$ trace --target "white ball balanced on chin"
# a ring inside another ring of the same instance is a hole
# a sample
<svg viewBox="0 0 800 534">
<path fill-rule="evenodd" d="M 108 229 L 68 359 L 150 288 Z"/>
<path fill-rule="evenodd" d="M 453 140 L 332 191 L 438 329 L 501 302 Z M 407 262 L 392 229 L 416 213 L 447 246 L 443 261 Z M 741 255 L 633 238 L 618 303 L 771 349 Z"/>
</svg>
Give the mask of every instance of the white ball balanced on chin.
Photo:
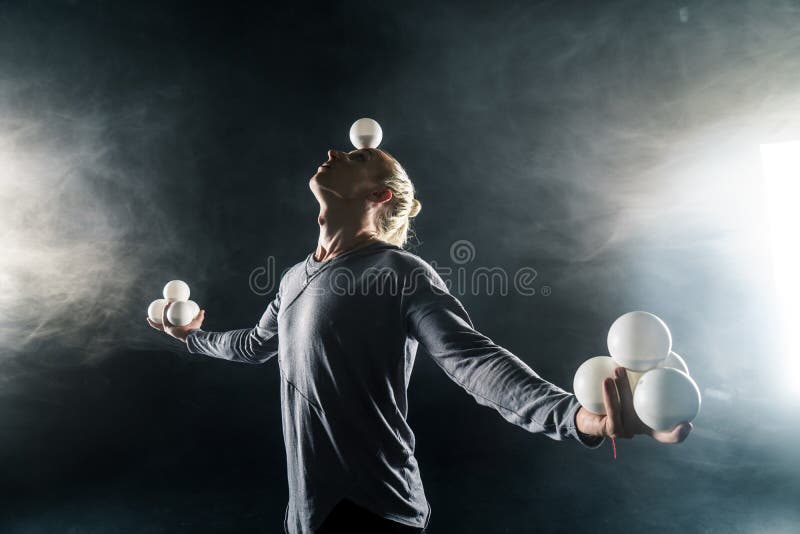
<svg viewBox="0 0 800 534">
<path fill-rule="evenodd" d="M 370 118 L 360 118 L 352 124 L 349 134 L 351 142 L 357 149 L 370 148 L 377 148 L 381 143 L 383 134 L 382 129 L 378 122 Z"/>
</svg>

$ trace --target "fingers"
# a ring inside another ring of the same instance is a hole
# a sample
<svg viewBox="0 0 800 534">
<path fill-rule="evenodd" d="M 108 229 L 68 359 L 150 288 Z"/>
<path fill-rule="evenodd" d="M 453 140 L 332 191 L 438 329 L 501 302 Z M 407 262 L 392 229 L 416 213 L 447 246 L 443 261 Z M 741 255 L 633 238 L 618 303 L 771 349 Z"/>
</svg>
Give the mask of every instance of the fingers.
<svg viewBox="0 0 800 534">
<path fill-rule="evenodd" d="M 603 396 L 606 409 L 606 428 L 608 437 L 631 439 L 636 433 L 649 435 L 660 442 L 674 444 L 683 442 L 692 430 L 693 426 L 690 422 L 683 422 L 668 431 L 655 431 L 643 423 L 636 413 L 633 404 L 633 396 L 625 367 L 616 367 L 615 372 L 615 378 L 606 378 L 603 383 Z"/>
<path fill-rule="evenodd" d="M 691 422 L 681 424 L 681 428 L 682 427 L 679 433 L 679 439 L 678 443 L 683 442 L 688 436 L 692 430 L 693 426 Z"/>
<path fill-rule="evenodd" d="M 205 310 L 201 310 L 198 314 L 192 321 L 192 322 L 187 325 L 186 329 L 199 329 L 201 326 L 204 319 Z"/>
<path fill-rule="evenodd" d="M 606 378 L 603 383 L 603 396 L 607 419 L 606 426 L 606 431 L 608 436 L 614 438 L 620 437 L 623 430 L 622 421 L 620 415 L 620 406 L 614 378 Z"/>
<path fill-rule="evenodd" d="M 692 430 L 693 426 L 690 422 L 682 422 L 669 431 L 654 431 L 652 435 L 653 438 L 662 443 L 677 444 L 683 442 Z"/>
<path fill-rule="evenodd" d="M 617 367 L 615 370 L 616 377 L 615 382 L 619 393 L 621 410 L 621 418 L 623 426 L 620 437 L 627 439 L 633 438 L 637 427 L 638 417 L 635 412 L 633 404 L 633 396 L 625 367 Z"/>
</svg>

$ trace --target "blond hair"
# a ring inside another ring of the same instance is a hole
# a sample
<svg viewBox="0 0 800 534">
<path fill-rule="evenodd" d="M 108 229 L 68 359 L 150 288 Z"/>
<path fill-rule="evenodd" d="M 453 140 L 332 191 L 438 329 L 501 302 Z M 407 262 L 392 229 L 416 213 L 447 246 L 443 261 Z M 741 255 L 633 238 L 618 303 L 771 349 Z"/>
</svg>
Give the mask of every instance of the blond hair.
<svg viewBox="0 0 800 534">
<path fill-rule="evenodd" d="M 415 198 L 415 188 L 402 165 L 392 156 L 385 151 L 382 151 L 388 156 L 389 164 L 389 171 L 378 178 L 378 182 L 392 191 L 392 198 L 384 207 L 377 217 L 378 238 L 382 240 L 396 245 L 402 248 L 407 243 L 410 227 L 410 219 L 415 217 L 421 211 L 421 202 Z"/>
</svg>

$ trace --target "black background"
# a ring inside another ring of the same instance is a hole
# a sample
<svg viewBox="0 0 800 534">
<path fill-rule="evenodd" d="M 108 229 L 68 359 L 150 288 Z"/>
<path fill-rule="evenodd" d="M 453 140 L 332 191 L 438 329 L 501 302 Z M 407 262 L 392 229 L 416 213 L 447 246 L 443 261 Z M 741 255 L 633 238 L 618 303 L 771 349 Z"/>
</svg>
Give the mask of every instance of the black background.
<svg viewBox="0 0 800 534">
<path fill-rule="evenodd" d="M 571 392 L 575 369 L 590 356 L 606 354 L 606 330 L 619 314 L 641 308 L 663 317 L 704 398 L 693 432 L 681 446 L 659 444 L 643 436 L 596 451 L 526 433 L 472 400 L 420 350 L 409 391 L 410 415 L 426 494 L 433 509 L 429 532 L 791 532 L 798 522 L 797 399 L 785 395 L 762 203 L 759 144 L 799 138 L 800 7 L 794 2 L 348 2 L 267 4 L 72 2 L 0 2 L 0 188 L 3 258 L 0 262 L 0 530 L 7 532 L 281 532 L 287 493 L 276 360 L 257 367 L 197 356 L 145 325 L 145 309 L 168 279 L 184 279 L 206 312 L 205 330 L 223 330 L 253 326 L 274 294 L 252 291 L 249 276 L 272 259 L 278 271 L 300 261 L 317 244 L 317 206 L 307 182 L 330 148 L 352 151 L 347 132 L 354 119 L 372 116 L 384 127 L 383 148 L 405 165 L 423 205 L 410 248 L 425 259 L 456 269 L 450 246 L 467 239 L 476 256 L 465 267 L 535 268 L 537 295 L 456 292 L 480 330 L 524 360 L 542 376 Z"/>
</svg>

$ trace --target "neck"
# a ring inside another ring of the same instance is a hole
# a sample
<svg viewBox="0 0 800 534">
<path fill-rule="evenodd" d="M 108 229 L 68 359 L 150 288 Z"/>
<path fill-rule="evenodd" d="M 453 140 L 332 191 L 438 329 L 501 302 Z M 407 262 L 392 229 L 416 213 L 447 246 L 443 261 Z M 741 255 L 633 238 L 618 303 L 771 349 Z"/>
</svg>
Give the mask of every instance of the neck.
<svg viewBox="0 0 800 534">
<path fill-rule="evenodd" d="M 314 256 L 315 261 L 327 261 L 341 254 L 377 240 L 377 229 L 365 219 L 363 215 L 355 215 L 331 211 L 322 205 L 318 218 L 320 230 L 318 242 Z"/>
</svg>

